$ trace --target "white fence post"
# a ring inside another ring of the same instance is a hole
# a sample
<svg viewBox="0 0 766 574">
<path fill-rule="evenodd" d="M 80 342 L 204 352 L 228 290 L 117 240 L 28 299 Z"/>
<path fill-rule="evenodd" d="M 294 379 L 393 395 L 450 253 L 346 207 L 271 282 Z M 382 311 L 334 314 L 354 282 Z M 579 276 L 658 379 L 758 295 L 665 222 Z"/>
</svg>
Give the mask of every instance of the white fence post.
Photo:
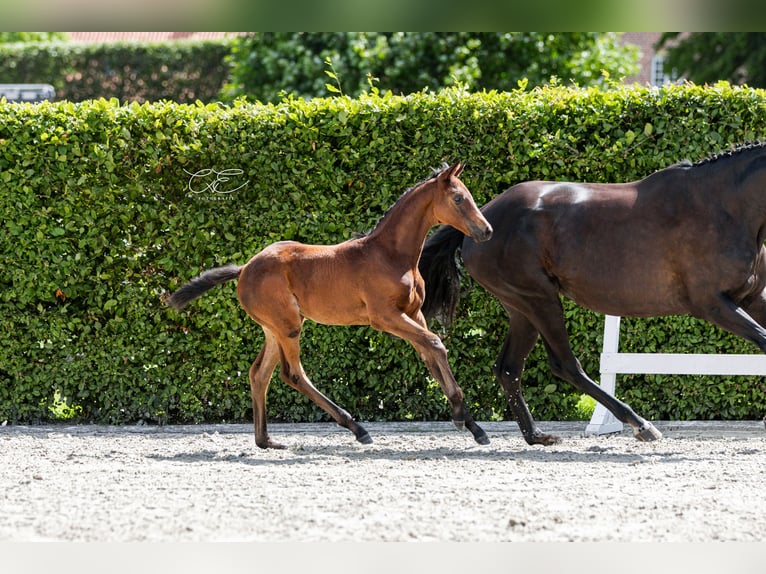
<svg viewBox="0 0 766 574">
<path fill-rule="evenodd" d="M 600 367 L 601 387 L 613 396 L 616 389 L 616 374 L 676 374 L 699 375 L 737 375 L 766 376 L 766 354 L 712 354 L 642 353 L 619 353 L 619 337 L 620 317 L 605 315 L 603 350 L 600 359 Z M 623 431 L 623 424 L 598 402 L 590 422 L 586 428 L 586 434 L 605 434 Z"/>
<path fill-rule="evenodd" d="M 601 356 L 600 375 L 600 385 L 607 393 L 614 395 L 616 387 L 616 372 L 604 372 L 603 358 L 606 353 L 619 353 L 619 337 L 620 317 L 607 315 L 605 317 L 603 347 Z M 586 434 L 605 434 L 623 431 L 623 423 L 615 418 L 613 414 L 597 401 L 593 415 L 586 429 Z"/>
</svg>

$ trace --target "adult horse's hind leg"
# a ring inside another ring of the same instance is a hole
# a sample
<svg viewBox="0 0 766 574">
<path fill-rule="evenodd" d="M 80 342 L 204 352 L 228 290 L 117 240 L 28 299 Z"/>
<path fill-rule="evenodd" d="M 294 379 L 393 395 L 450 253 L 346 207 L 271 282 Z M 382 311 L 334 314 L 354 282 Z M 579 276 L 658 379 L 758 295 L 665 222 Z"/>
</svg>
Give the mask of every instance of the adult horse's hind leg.
<svg viewBox="0 0 766 574">
<path fill-rule="evenodd" d="M 266 408 L 266 395 L 272 374 L 280 356 L 278 344 L 273 334 L 264 327 L 265 342 L 261 351 L 249 370 L 254 423 L 255 441 L 257 446 L 261 448 L 267 448 L 284 449 L 284 445 L 271 441 L 267 431 Z"/>
<path fill-rule="evenodd" d="M 278 337 L 281 356 L 281 368 L 280 373 L 282 380 L 290 386 L 303 394 L 324 410 L 341 426 L 350 430 L 361 444 L 371 444 L 372 440 L 369 434 L 362 426 L 355 422 L 349 413 L 334 403 L 317 389 L 308 378 L 302 366 L 300 359 L 300 347 L 299 342 L 300 330 L 289 333 L 293 336 L 282 336 Z"/>
<path fill-rule="evenodd" d="M 509 314 L 509 332 L 494 366 L 493 371 L 497 380 L 505 392 L 509 405 L 515 416 L 523 436 L 527 443 L 531 445 L 537 444 L 548 445 L 560 442 L 560 438 L 554 435 L 543 433 L 537 426 L 524 399 L 521 387 L 522 381 L 522 375 L 526 358 L 536 344 L 539 334 L 535 328 L 523 314 L 507 309 Z"/>
<path fill-rule="evenodd" d="M 571 350 L 566 330 L 561 301 L 557 296 L 550 298 L 537 298 L 528 308 L 528 317 L 541 334 L 547 350 L 552 371 L 557 376 L 573 384 L 577 389 L 590 395 L 613 413 L 618 420 L 632 427 L 635 438 L 644 441 L 651 441 L 659 439 L 663 436 L 651 423 L 640 417 L 628 405 L 609 394 L 586 375 L 580 363 Z"/>
</svg>

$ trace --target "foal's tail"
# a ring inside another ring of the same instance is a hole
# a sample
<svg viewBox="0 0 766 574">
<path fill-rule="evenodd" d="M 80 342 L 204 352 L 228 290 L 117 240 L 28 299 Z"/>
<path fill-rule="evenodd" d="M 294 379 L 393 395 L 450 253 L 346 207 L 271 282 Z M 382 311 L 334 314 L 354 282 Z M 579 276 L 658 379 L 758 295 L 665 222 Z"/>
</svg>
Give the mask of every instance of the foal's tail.
<svg viewBox="0 0 766 574">
<path fill-rule="evenodd" d="M 451 324 L 459 301 L 461 281 L 461 274 L 457 261 L 457 251 L 465 237 L 462 232 L 450 226 L 443 226 L 432 235 L 424 245 L 419 264 L 419 270 L 424 279 L 426 292 L 425 299 L 421 310 L 427 319 L 439 317 L 445 325 Z"/>
<path fill-rule="evenodd" d="M 238 278 L 240 273 L 241 267 L 233 264 L 216 268 L 204 272 L 180 288 L 171 295 L 165 299 L 165 303 L 175 310 L 179 310 L 189 303 L 217 285 Z"/>
</svg>

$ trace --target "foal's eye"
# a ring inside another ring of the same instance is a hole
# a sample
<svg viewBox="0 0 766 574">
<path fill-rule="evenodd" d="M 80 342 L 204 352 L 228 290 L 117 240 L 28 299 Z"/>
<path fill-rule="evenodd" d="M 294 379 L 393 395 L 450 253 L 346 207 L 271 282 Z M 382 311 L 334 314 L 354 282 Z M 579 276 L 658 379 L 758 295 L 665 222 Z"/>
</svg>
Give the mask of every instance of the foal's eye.
<svg viewBox="0 0 766 574">
<path fill-rule="evenodd" d="M 457 205 L 458 204 L 462 203 L 465 198 L 464 197 L 462 194 L 456 194 L 454 197 L 454 201 Z"/>
</svg>

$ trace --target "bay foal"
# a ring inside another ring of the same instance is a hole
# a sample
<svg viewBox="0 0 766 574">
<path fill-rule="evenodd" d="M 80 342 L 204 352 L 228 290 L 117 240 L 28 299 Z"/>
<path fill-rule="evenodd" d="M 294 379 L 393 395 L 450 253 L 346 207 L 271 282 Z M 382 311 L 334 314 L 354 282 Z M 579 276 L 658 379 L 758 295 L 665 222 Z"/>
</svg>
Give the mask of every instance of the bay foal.
<svg viewBox="0 0 766 574">
<path fill-rule="evenodd" d="M 335 245 L 308 245 L 292 241 L 281 241 L 266 247 L 243 266 L 231 265 L 208 270 L 179 289 L 165 301 L 177 311 L 216 285 L 238 278 L 238 299 L 248 315 L 263 327 L 265 344 L 249 370 L 256 444 L 262 448 L 285 448 L 271 439 L 267 431 L 266 396 L 272 373 L 279 362 L 281 380 L 311 399 L 339 424 L 353 432 L 360 443 L 372 443 L 369 433 L 345 411 L 316 389 L 305 373 L 300 360 L 300 338 L 303 322 L 307 319 L 330 325 L 367 325 L 407 340 L 415 347 L 450 402 L 453 421 L 458 428 L 467 427 L 479 444 L 487 444 L 489 439 L 464 406 L 462 391 L 456 382 L 447 360 L 447 351 L 438 336 L 428 330 L 421 308 L 426 290 L 417 266 L 428 231 L 437 224 L 450 225 L 479 242 L 491 238 L 492 228 L 478 209 L 470 192 L 459 179 L 465 165 L 458 163 L 445 167 L 405 192 L 367 235 Z"/>
</svg>

